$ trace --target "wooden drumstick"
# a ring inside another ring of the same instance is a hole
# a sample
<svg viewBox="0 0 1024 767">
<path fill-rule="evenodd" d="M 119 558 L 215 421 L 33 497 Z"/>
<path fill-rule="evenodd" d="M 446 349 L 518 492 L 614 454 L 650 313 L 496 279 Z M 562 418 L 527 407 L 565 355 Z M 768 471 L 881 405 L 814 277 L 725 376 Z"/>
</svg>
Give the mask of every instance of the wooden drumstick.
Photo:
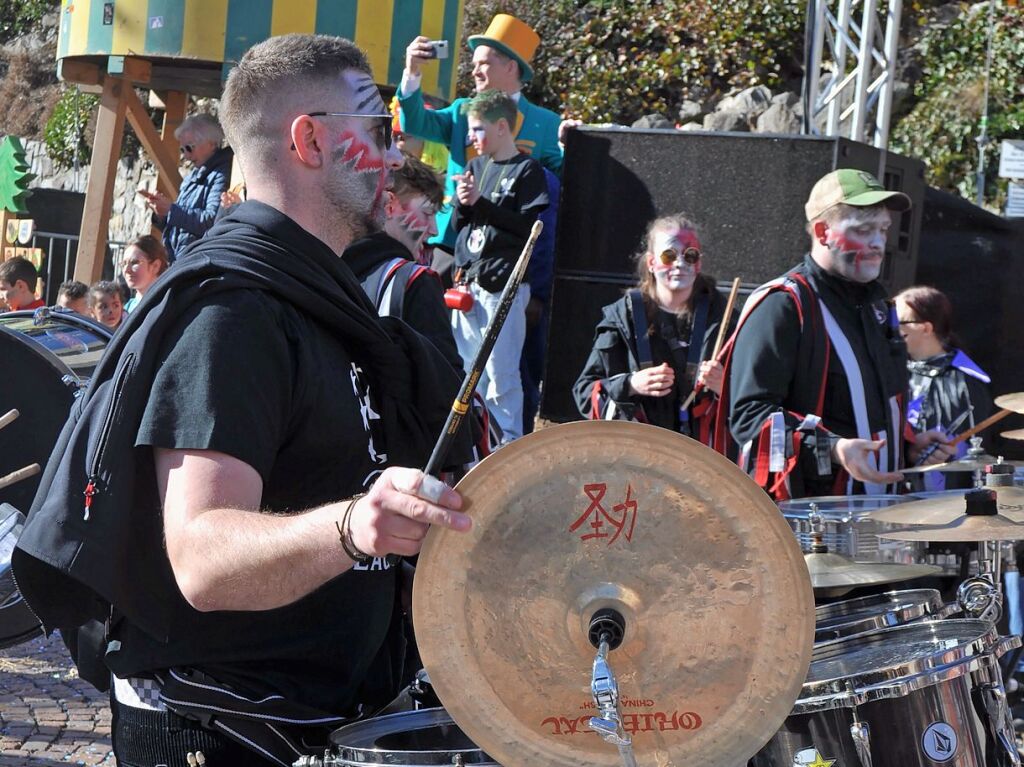
<svg viewBox="0 0 1024 767">
<path fill-rule="evenodd" d="M 0 429 L 4 428 L 19 417 L 20 413 L 17 409 L 12 409 L 0 417 Z"/>
<path fill-rule="evenodd" d="M 10 473 L 0 478 L 0 489 L 4 488 L 15 483 L 33 476 L 41 471 L 41 467 L 38 463 L 34 463 Z"/>
<path fill-rule="evenodd" d="M 740 285 L 740 278 L 736 277 L 733 281 L 722 322 L 719 329 L 713 351 L 710 360 L 717 360 L 724 342 L 735 301 Z M 696 396 L 696 387 L 693 389 L 681 406 L 681 409 L 687 409 L 692 403 Z"/>
<path fill-rule="evenodd" d="M 972 428 L 960 434 L 949 443 L 951 446 L 955 446 L 968 439 L 1001 420 L 1014 412 L 1006 409 L 1001 409 Z"/>
</svg>

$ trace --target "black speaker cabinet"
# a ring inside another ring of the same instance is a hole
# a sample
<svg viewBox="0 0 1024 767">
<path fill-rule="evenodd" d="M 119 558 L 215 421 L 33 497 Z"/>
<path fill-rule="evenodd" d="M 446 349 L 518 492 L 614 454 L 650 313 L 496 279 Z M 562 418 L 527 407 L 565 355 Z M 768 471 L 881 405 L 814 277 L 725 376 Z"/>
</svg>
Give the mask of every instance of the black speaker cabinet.
<svg viewBox="0 0 1024 767">
<path fill-rule="evenodd" d="M 835 168 L 852 167 L 878 174 L 886 187 L 906 192 L 916 204 L 909 213 L 895 215 L 882 280 L 891 291 L 914 281 L 924 188 L 923 163 L 846 139 L 738 133 L 715 133 L 615 128 L 585 128 L 568 133 L 558 225 L 548 351 L 541 416 L 558 422 L 580 418 L 571 397 L 571 387 L 586 361 L 601 308 L 634 282 L 633 255 L 639 251 L 648 223 L 658 216 L 684 211 L 697 225 L 705 255 L 705 270 L 727 288 L 734 277 L 740 277 L 746 292 L 797 265 L 809 247 L 803 206 L 815 181 Z"/>
</svg>

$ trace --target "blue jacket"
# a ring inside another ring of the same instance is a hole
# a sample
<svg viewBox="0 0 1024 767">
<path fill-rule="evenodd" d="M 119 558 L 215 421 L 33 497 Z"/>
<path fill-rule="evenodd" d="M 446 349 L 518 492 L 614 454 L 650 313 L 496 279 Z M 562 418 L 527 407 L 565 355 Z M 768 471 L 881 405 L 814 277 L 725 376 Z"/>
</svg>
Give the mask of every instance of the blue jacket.
<svg viewBox="0 0 1024 767">
<path fill-rule="evenodd" d="M 233 151 L 226 147 L 217 150 L 203 165 L 192 170 L 183 180 L 176 202 L 172 203 L 166 218 L 154 221 L 163 231 L 162 239 L 167 250 L 169 261 L 173 263 L 177 255 L 181 253 L 187 245 L 200 238 L 213 226 L 220 204 L 221 194 L 227 190 L 230 180 Z"/>
<path fill-rule="evenodd" d="M 417 137 L 447 145 L 449 149 L 449 161 L 445 189 L 447 205 L 443 206 L 437 217 L 438 236 L 431 244 L 439 243 L 453 251 L 457 234 L 452 221 L 454 207 L 450 203 L 455 193 L 454 175 L 462 173 L 468 161 L 477 154 L 469 137 L 467 116 L 462 113 L 462 105 L 469 100 L 461 97 L 444 109 L 428 110 L 425 106 L 421 88 L 403 98 L 399 92 L 401 130 Z M 518 116 L 516 128 L 516 142 L 520 151 L 538 160 L 548 169 L 557 174 L 561 172 L 563 152 L 558 140 L 558 130 L 562 120 L 554 112 L 530 103 L 524 96 L 520 95 L 518 102 Z"/>
</svg>

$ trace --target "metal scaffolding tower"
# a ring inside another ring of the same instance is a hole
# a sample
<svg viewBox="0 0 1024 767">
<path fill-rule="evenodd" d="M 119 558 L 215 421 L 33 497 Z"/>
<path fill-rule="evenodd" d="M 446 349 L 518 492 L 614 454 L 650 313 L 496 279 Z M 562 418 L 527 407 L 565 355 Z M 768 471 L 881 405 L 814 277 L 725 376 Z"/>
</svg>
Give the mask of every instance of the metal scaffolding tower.
<svg viewBox="0 0 1024 767">
<path fill-rule="evenodd" d="M 806 71 L 809 115 L 806 123 L 811 133 L 818 135 L 841 136 L 873 145 L 883 150 L 887 149 L 902 4 L 902 0 L 888 0 L 888 8 L 883 17 L 884 0 L 810 0 L 808 36 L 811 42 Z"/>
</svg>

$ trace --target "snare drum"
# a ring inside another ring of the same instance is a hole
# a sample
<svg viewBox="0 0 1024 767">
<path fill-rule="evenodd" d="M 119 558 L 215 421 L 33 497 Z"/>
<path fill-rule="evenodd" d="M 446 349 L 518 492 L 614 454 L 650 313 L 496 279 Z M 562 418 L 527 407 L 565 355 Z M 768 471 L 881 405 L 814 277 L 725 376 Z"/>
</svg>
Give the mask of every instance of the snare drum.
<svg viewBox="0 0 1024 767">
<path fill-rule="evenodd" d="M 331 740 L 337 755 L 325 757 L 323 764 L 327 767 L 376 767 L 386 765 L 403 765 L 409 767 L 430 767 L 436 765 L 479 765 L 500 766 L 470 741 L 443 708 L 431 708 L 388 715 L 354 723 L 341 728 L 332 733 Z"/>
<path fill-rule="evenodd" d="M 934 589 L 912 589 L 877 594 L 816 606 L 815 642 L 819 643 L 929 618 L 944 618 L 959 608 L 944 605 L 939 592 Z"/>
<path fill-rule="evenodd" d="M 992 623 L 967 619 L 921 622 L 879 630 L 816 645 L 805 684 L 791 714 L 773 739 L 751 760 L 754 767 L 786 767 L 812 764 L 871 765 L 878 767 L 991 767 L 995 765 L 1019 765 L 997 660 L 1005 651 L 1020 645 L 1020 637 L 999 638 Z"/>
<path fill-rule="evenodd" d="M 873 495 L 869 496 L 831 496 L 803 498 L 778 502 L 779 507 L 805 552 L 810 550 L 812 527 L 810 519 L 813 504 L 823 526 L 823 542 L 830 552 L 847 556 L 859 561 L 887 562 L 905 564 L 927 563 L 927 543 L 882 540 L 877 537 L 878 533 L 906 526 L 881 522 L 866 517 L 870 512 L 896 504 L 916 500 L 914 495 Z"/>
</svg>

